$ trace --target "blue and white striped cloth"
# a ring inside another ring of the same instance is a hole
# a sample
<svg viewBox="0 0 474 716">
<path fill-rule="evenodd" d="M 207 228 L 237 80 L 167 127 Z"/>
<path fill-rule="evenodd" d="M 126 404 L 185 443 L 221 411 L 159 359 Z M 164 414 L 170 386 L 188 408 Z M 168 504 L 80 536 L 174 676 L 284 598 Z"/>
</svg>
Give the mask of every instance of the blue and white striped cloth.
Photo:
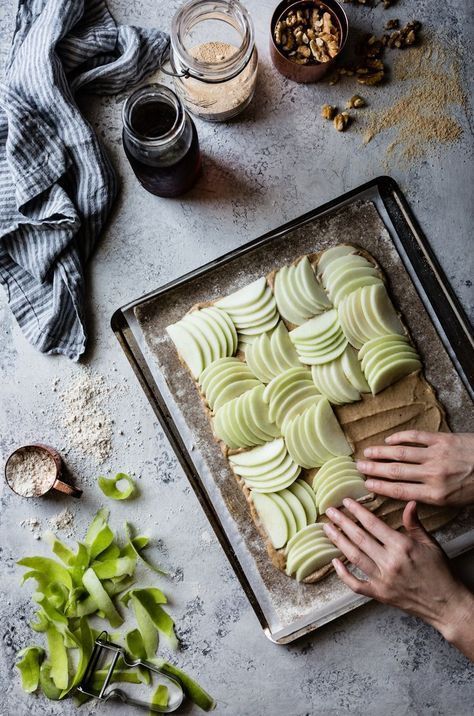
<svg viewBox="0 0 474 716">
<path fill-rule="evenodd" d="M 77 109 L 73 95 L 80 87 L 95 93 L 115 93 L 139 81 L 159 66 L 168 42 L 168 36 L 160 31 L 117 25 L 103 0 L 20 0 L 15 33 L 0 93 L 0 280 L 6 291 L 10 306 L 27 339 L 42 352 L 65 354 L 76 361 L 85 349 L 86 335 L 84 323 L 84 266 L 108 215 L 117 192 L 117 183 L 113 169 L 93 130 Z"/>
</svg>

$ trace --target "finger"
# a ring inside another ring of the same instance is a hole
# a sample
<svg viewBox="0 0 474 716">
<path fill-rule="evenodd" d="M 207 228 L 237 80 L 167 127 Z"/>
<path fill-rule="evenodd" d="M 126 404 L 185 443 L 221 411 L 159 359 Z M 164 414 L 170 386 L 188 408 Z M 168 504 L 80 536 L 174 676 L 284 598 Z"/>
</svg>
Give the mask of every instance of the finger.
<svg viewBox="0 0 474 716">
<path fill-rule="evenodd" d="M 386 444 L 395 445 L 402 443 L 407 443 L 418 444 L 428 446 L 435 444 L 438 439 L 438 434 L 428 432 L 413 430 L 408 430 L 395 433 L 392 435 L 385 438 Z"/>
<path fill-rule="evenodd" d="M 351 574 L 347 568 L 339 559 L 335 558 L 332 563 L 338 576 L 341 580 L 344 583 L 353 591 L 358 594 L 362 594 L 369 597 L 372 597 L 372 590 L 369 582 L 357 579 L 354 575 Z"/>
<path fill-rule="evenodd" d="M 368 490 L 379 495 L 390 497 L 396 500 L 406 501 L 415 500 L 429 504 L 434 504 L 434 500 L 430 496 L 430 491 L 427 486 L 420 484 L 414 484 L 393 482 L 384 480 L 368 479 L 364 482 Z"/>
<path fill-rule="evenodd" d="M 375 446 L 369 447 L 364 450 L 364 456 L 368 458 L 379 460 L 391 460 L 404 463 L 416 463 L 420 464 L 425 462 L 430 458 L 425 447 L 418 448 L 394 445 L 395 446 L 388 445 L 386 446 Z"/>
<path fill-rule="evenodd" d="M 369 557 L 377 564 L 384 561 L 384 549 L 376 540 L 363 529 L 357 525 L 348 517 L 339 510 L 331 507 L 326 510 L 326 514 L 347 536 L 354 544 L 360 550 Z"/>
<path fill-rule="evenodd" d="M 357 469 L 365 475 L 373 475 L 387 479 L 423 482 L 426 478 L 426 469 L 420 465 L 414 465 L 397 462 L 388 463 L 356 460 Z"/>
<path fill-rule="evenodd" d="M 368 576 L 373 576 L 379 571 L 375 563 L 366 555 L 362 552 L 339 530 L 332 524 L 327 523 L 322 526 L 324 531 L 330 540 L 334 543 L 353 565 L 359 568 Z"/>
<path fill-rule="evenodd" d="M 414 501 L 410 501 L 405 507 L 402 518 L 405 529 L 407 534 L 414 539 L 419 542 L 432 545 L 434 542 L 433 538 L 428 534 L 418 517 L 417 510 L 417 503 Z"/>
<path fill-rule="evenodd" d="M 377 517 L 361 504 L 350 498 L 346 498 L 342 502 L 347 509 L 369 533 L 375 537 L 384 544 L 392 544 L 403 539 L 401 535 L 386 524 L 381 519 Z"/>
</svg>

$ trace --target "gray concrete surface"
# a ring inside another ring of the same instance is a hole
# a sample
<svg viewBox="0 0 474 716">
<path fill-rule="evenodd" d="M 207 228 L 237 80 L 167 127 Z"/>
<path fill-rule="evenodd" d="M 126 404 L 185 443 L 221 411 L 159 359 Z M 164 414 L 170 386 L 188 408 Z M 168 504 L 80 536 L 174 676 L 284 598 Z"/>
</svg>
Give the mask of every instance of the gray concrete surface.
<svg viewBox="0 0 474 716">
<path fill-rule="evenodd" d="M 387 170 L 383 160 L 390 136 L 380 136 L 365 149 L 356 128 L 342 137 L 318 117 L 323 101 L 340 102 L 352 93 L 351 88 L 293 85 L 274 73 L 268 59 L 267 29 L 273 1 L 247 0 L 256 25 L 261 68 L 256 100 L 242 118 L 224 126 L 197 122 L 204 158 L 204 175 L 192 193 L 174 202 L 155 198 L 139 188 L 124 157 L 120 137 L 120 111 L 123 97 L 83 101 L 88 116 L 109 150 L 123 185 L 108 227 L 91 262 L 88 281 L 90 346 L 82 365 L 38 354 L 25 342 L 1 295 L 0 300 L 0 450 L 4 458 L 15 445 L 39 439 L 66 451 L 69 447 L 61 423 L 64 407 L 52 385 L 56 378 L 63 389 L 87 366 L 105 377 L 110 389 L 107 408 L 114 418 L 113 452 L 102 466 L 73 448 L 66 455 L 67 465 L 84 489 L 82 500 L 68 503 L 75 517 L 71 535 L 80 540 L 91 516 L 104 499 L 94 484 L 95 476 L 127 469 L 138 476 L 142 496 L 131 504 L 112 504 L 112 523 L 118 528 L 127 519 L 160 538 L 156 555 L 171 571 L 170 581 L 160 580 L 170 597 L 183 644 L 179 659 L 218 699 L 217 713 L 227 716 L 303 716 L 315 714 L 432 715 L 463 716 L 473 712 L 474 692 L 470 664 L 430 627 L 391 608 L 372 603 L 291 647 L 278 647 L 267 641 L 130 369 L 108 324 L 116 307 Z M 465 309 L 472 312 L 472 145 L 468 117 L 459 107 L 452 110 L 465 130 L 459 143 L 441 148 L 409 167 L 391 164 L 387 171 L 399 181 Z M 67 504 L 65 499 L 21 501 L 2 486 L 0 556 L 1 560 L 0 607 L 2 646 L 0 715 L 7 716 L 70 714 L 74 709 L 71 703 L 55 703 L 22 693 L 13 664 L 16 651 L 33 639 L 27 623 L 31 615 L 30 587 L 19 588 L 20 570 L 14 563 L 19 557 L 48 549 L 19 523 L 27 517 L 38 517 L 42 527 Z M 353 25 L 381 27 L 386 17 L 420 18 L 461 54 L 464 86 L 473 75 L 471 33 L 466 25 L 470 0 L 400 0 L 391 13 L 348 6 Z M 178 1 L 113 0 L 110 5 L 120 21 L 167 28 Z M 0 59 L 4 60 L 14 26 L 15 3 L 10 0 L 0 5 Z M 133 708 L 83 706 L 83 714 L 139 714 Z M 375 105 L 388 101 L 395 88 L 363 92 Z M 473 558 L 464 558 L 464 569 L 472 572 Z"/>
</svg>

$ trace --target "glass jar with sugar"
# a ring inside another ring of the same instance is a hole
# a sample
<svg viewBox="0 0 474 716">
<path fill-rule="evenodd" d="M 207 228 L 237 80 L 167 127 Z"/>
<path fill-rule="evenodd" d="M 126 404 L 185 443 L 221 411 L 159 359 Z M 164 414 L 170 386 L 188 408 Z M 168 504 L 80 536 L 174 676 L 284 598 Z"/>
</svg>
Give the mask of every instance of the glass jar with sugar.
<svg viewBox="0 0 474 716">
<path fill-rule="evenodd" d="M 247 10 L 236 0 L 191 0 L 179 9 L 172 21 L 170 59 L 177 91 L 190 112 L 208 121 L 225 121 L 241 113 L 253 98 L 257 78 L 258 58 L 255 44 L 253 23 Z"/>
</svg>

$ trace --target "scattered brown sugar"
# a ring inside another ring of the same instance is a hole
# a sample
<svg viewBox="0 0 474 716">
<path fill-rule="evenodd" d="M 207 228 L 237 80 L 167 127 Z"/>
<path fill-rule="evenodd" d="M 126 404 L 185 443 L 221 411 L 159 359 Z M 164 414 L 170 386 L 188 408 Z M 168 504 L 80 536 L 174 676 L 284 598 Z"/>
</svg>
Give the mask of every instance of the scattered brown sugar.
<svg viewBox="0 0 474 716">
<path fill-rule="evenodd" d="M 458 60 L 453 55 L 443 48 L 431 42 L 428 49 L 420 47 L 409 48 L 395 58 L 393 65 L 393 85 L 399 87 L 399 95 L 392 105 L 372 113 L 367 122 L 364 137 L 364 144 L 368 144 L 376 135 L 391 131 L 395 133 L 395 137 L 387 148 L 387 158 L 395 158 L 402 163 L 410 163 L 424 156 L 438 145 L 451 143 L 459 140 L 463 130 L 452 113 L 455 106 L 465 106 L 466 96 L 461 83 Z"/>
</svg>

